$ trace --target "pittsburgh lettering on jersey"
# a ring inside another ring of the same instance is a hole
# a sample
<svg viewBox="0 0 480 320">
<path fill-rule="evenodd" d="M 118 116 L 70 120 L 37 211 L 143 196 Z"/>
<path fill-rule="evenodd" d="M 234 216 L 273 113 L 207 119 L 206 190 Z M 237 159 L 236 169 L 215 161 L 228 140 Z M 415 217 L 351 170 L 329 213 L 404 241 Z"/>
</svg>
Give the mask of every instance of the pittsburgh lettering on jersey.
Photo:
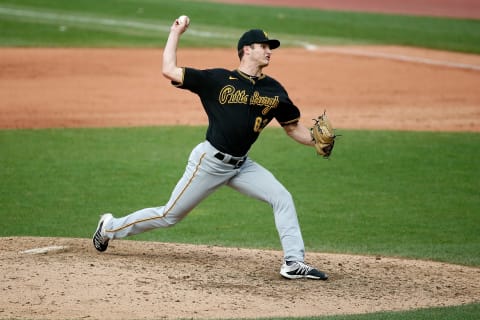
<svg viewBox="0 0 480 320">
<path fill-rule="evenodd" d="M 219 102 L 222 104 L 233 104 L 237 103 L 254 105 L 258 106 L 265 107 L 262 111 L 262 114 L 267 114 L 272 108 L 276 108 L 279 104 L 279 96 L 270 97 L 266 96 L 261 96 L 259 92 L 255 91 L 249 99 L 249 95 L 246 94 L 245 90 L 237 90 L 233 85 L 228 85 L 223 87 L 219 95 Z"/>
<path fill-rule="evenodd" d="M 278 106 L 279 102 L 279 97 L 277 96 L 273 97 L 261 96 L 260 95 L 258 91 L 255 91 L 250 100 L 250 105 L 255 105 L 262 106 L 266 107 L 261 111 L 263 115 L 267 114 L 272 108 L 276 108 Z"/>
<path fill-rule="evenodd" d="M 235 86 L 227 85 L 220 91 L 219 97 L 219 101 L 221 104 L 230 103 L 228 104 L 234 103 L 248 104 L 248 98 L 249 97 L 246 93 L 245 90 L 236 90 Z"/>
</svg>

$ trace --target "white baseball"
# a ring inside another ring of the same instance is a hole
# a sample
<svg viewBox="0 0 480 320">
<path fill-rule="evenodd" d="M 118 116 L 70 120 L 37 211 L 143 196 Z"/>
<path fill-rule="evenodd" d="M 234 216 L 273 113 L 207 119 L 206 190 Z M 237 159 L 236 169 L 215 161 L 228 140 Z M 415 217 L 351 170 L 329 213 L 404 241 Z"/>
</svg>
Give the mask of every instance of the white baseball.
<svg viewBox="0 0 480 320">
<path fill-rule="evenodd" d="M 189 20 L 188 16 L 184 15 L 180 15 L 182 16 L 178 17 L 177 22 L 178 20 L 178 24 L 185 25 L 189 26 Z"/>
</svg>

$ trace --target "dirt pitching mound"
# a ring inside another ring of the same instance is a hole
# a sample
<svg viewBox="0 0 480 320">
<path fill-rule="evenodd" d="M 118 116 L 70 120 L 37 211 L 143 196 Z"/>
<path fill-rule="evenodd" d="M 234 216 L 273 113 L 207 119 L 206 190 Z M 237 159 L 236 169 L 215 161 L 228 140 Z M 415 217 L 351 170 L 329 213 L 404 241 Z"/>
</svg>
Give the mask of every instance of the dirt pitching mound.
<svg viewBox="0 0 480 320">
<path fill-rule="evenodd" d="M 293 281 L 284 279 L 278 273 L 282 257 L 282 252 L 208 246 L 130 241 L 125 240 L 113 241 L 106 253 L 97 253 L 88 239 L 40 238 L 14 238 L 0 238 L 0 266 L 2 270 L 0 285 L 0 318 L 57 319 L 137 319 L 222 318 L 308 316 L 361 313 L 440 306 L 458 305 L 477 301 L 480 296 L 480 269 L 435 262 L 352 255 L 308 253 L 307 261 L 330 273 L 329 281 L 300 280 Z"/>
</svg>

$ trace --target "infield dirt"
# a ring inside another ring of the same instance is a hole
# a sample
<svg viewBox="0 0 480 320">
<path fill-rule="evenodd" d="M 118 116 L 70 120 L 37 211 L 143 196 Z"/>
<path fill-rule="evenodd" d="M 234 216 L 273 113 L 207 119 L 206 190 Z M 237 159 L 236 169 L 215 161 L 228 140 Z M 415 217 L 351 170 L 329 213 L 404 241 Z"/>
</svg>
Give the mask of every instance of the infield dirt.
<svg viewBox="0 0 480 320">
<path fill-rule="evenodd" d="M 480 131 L 480 56 L 400 47 L 322 47 L 314 50 L 284 48 L 274 52 L 271 65 L 264 71 L 278 80 L 286 87 L 291 98 L 301 108 L 303 121 L 307 125 L 326 109 L 336 128 L 400 130 Z M 95 127 L 161 125 L 191 125 L 206 124 L 207 120 L 197 96 L 189 92 L 176 89 L 160 73 L 162 51 L 154 49 L 35 49 L 7 48 L 0 50 L 0 128 Z M 178 64 L 201 68 L 221 66 L 231 69 L 237 68 L 238 59 L 233 49 L 183 49 L 178 52 Z M 403 57 L 409 57 L 411 61 L 402 61 Z"/>
</svg>

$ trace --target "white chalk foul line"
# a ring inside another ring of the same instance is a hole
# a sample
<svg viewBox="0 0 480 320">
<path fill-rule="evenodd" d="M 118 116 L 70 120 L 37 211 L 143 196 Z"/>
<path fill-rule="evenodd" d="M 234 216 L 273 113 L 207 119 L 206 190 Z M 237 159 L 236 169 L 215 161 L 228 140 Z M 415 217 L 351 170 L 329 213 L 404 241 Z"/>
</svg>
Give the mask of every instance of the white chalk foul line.
<svg viewBox="0 0 480 320">
<path fill-rule="evenodd" d="M 168 33 L 170 29 L 170 26 L 165 24 L 155 24 L 123 19 L 119 20 L 111 18 L 106 18 L 92 17 L 80 15 L 76 15 L 54 12 L 12 8 L 4 7 L 0 7 L 0 15 L 17 17 L 52 23 L 71 23 L 89 26 L 119 27 Z M 214 38 L 227 39 L 232 37 L 229 35 L 215 32 L 203 31 L 189 29 L 188 34 L 194 36 L 209 38 Z"/>
<path fill-rule="evenodd" d="M 467 70 L 480 71 L 480 66 L 471 64 L 453 62 L 413 56 L 391 53 L 377 52 L 365 50 L 353 49 L 331 48 L 324 48 L 314 45 L 306 43 L 302 43 L 302 46 L 306 49 L 310 51 L 323 52 L 327 52 L 346 55 L 360 56 L 374 58 L 379 58 L 407 62 L 453 68 L 463 69 Z"/>
<path fill-rule="evenodd" d="M 59 23 L 72 23 L 89 24 L 109 26 L 118 26 L 136 28 L 157 31 L 168 31 L 168 26 L 164 25 L 157 25 L 132 21 L 119 20 L 102 18 L 97 18 L 78 15 L 70 15 L 66 14 L 42 11 L 38 11 L 26 9 L 16 9 L 4 7 L 0 7 L 0 14 L 10 16 L 14 16 L 22 18 L 28 18 L 40 21 L 49 21 Z"/>
<path fill-rule="evenodd" d="M 0 7 L 0 15 L 17 17 L 52 23 L 73 23 L 91 26 L 95 25 L 107 27 L 119 27 L 169 33 L 170 26 L 166 25 L 141 22 L 132 20 L 92 17 L 80 15 L 63 14 L 63 13 L 14 8 L 4 7 Z M 283 43 L 291 43 L 302 47 L 310 51 L 327 52 L 348 55 L 387 59 L 392 60 L 430 65 L 476 71 L 480 71 L 480 66 L 476 65 L 446 61 L 432 59 L 398 54 L 386 53 L 354 49 L 330 48 L 323 48 L 313 44 L 304 42 L 287 40 Z M 206 38 L 229 39 L 235 38 L 229 34 L 189 29 L 188 34 L 194 36 Z"/>
<path fill-rule="evenodd" d="M 44 254 L 50 252 L 60 251 L 64 250 L 68 248 L 67 246 L 46 246 L 48 247 L 35 248 L 23 251 L 22 251 L 19 253 L 26 254 Z"/>
</svg>

